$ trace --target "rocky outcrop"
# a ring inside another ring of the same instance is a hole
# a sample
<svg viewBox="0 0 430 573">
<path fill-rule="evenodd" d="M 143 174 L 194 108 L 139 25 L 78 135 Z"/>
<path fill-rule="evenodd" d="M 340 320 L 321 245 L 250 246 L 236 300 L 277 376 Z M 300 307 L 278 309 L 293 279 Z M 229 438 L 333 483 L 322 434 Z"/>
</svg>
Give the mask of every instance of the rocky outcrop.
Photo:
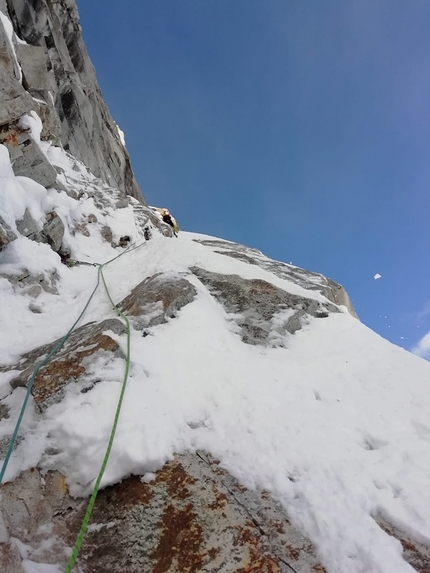
<svg viewBox="0 0 430 573">
<path fill-rule="evenodd" d="M 0 487 L 3 494 L 0 507 L 0 521 L 7 529 L 7 534 L 0 541 L 0 559 L 1 571 L 5 573 L 25 573 L 22 556 L 18 545 L 13 542 L 15 538 L 20 539 L 32 545 L 31 557 L 35 562 L 50 563 L 55 563 L 54 556 L 62 553 L 67 549 L 63 540 L 69 535 L 66 524 L 62 518 L 62 514 L 76 507 L 80 503 L 69 496 L 64 477 L 57 472 L 50 472 L 43 477 L 37 470 L 33 469 L 23 473 L 12 483 Z M 49 537 L 51 543 L 46 543 Z"/>
<path fill-rule="evenodd" d="M 35 103 L 16 78 L 11 74 L 14 73 L 10 51 L 3 50 L 1 57 L 2 65 L 6 60 L 6 65 L 0 66 L 0 126 L 4 126 L 13 122 L 36 107 Z M 5 37 L 5 32 L 0 20 L 0 43 Z"/>
<path fill-rule="evenodd" d="M 42 230 L 42 236 L 55 252 L 59 252 L 61 248 L 65 229 L 64 225 L 60 217 L 55 212 L 47 213 L 47 220 Z"/>
<path fill-rule="evenodd" d="M 193 266 L 191 270 L 210 291 L 232 317 L 240 330 L 242 341 L 249 344 L 262 344 L 274 346 L 282 346 L 284 337 L 286 332 L 293 334 L 302 328 L 302 323 L 309 316 L 320 318 L 327 318 L 329 312 L 340 312 L 334 305 L 321 303 L 313 299 L 301 297 L 287 292 L 264 280 L 248 280 L 236 275 L 226 275 L 215 273 Z"/>
<path fill-rule="evenodd" d="M 14 171 L 16 175 L 22 175 L 30 177 L 46 187 L 52 186 L 56 179 L 56 171 L 30 136 L 27 130 L 19 126 L 19 120 L 25 115 L 33 111 L 39 111 L 43 105 L 42 100 L 33 98 L 31 93 L 25 89 L 25 78 L 21 71 L 22 65 L 16 54 L 22 54 L 28 72 L 39 84 L 47 74 L 45 55 L 39 53 L 33 67 L 26 48 L 32 48 L 32 46 L 14 44 L 12 24 L 5 17 L 0 19 L 0 142 L 7 147 L 14 165 Z M 8 14 L 7 8 L 3 6 L 3 13 Z M 54 134 L 50 134 L 49 139 L 54 139 Z M 41 65 L 44 69 L 41 75 Z M 48 91 L 45 97 L 48 98 Z"/>
<path fill-rule="evenodd" d="M 325 296 L 328 300 L 338 305 L 342 305 L 346 307 L 351 315 L 358 318 L 351 301 L 345 289 L 339 284 L 323 275 L 306 270 L 301 268 L 268 258 L 256 249 L 228 241 L 208 239 L 210 240 L 195 240 L 198 242 L 209 247 L 215 247 L 217 253 L 234 258 L 248 264 L 258 266 L 263 269 L 278 277 L 292 282 L 307 290 L 314 290 L 319 292 Z"/>
<path fill-rule="evenodd" d="M 84 325 L 74 331 L 64 345 L 53 357 L 48 364 L 40 369 L 36 377 L 32 391 L 33 398 L 41 411 L 50 405 L 61 400 L 63 396 L 65 387 L 69 382 L 80 383 L 82 390 L 87 391 L 98 381 L 86 374 L 86 366 L 89 362 L 89 356 L 93 360 L 101 354 L 107 363 L 115 357 L 123 357 L 123 354 L 117 342 L 112 338 L 111 334 L 120 335 L 126 331 L 122 322 L 117 319 L 108 319 L 100 323 Z M 10 381 L 12 388 L 27 385 L 36 365 L 47 355 L 51 353 L 60 343 L 61 338 L 50 344 L 42 346 L 23 356 L 17 365 L 0 368 L 0 371 L 16 370 L 20 372 Z"/>
<path fill-rule="evenodd" d="M 387 533 L 399 541 L 402 546 L 404 559 L 419 573 L 428 573 L 430 570 L 430 547 L 421 543 L 396 527 L 380 515 L 376 517 L 377 524 Z"/>
<path fill-rule="evenodd" d="M 16 239 L 17 237 L 18 236 L 14 233 L 10 227 L 4 220 L 0 214 L 0 250 L 1 250 L 12 241 Z"/>
<path fill-rule="evenodd" d="M 116 573 L 197 573 L 201 571 L 216 571 L 220 573 L 325 573 L 312 544 L 295 529 L 284 510 L 267 492 L 251 491 L 243 487 L 213 459 L 202 452 L 177 455 L 157 473 L 131 477 L 121 483 L 105 489 L 98 496 L 79 559 L 81 572 Z M 58 563 L 66 548 L 74 545 L 86 507 L 70 497 L 63 477 L 57 472 L 49 472 L 43 479 L 37 470 L 24 472 L 15 482 L 2 486 L 1 515 L 11 537 L 20 539 L 31 546 L 30 560 L 46 563 Z M 1 545 L 3 558 L 13 559 L 16 547 L 8 540 Z M 19 552 L 13 568 L 5 569 L 11 573 L 22 573 Z"/>
<path fill-rule="evenodd" d="M 33 2 L 26 0 L 8 0 L 0 5 L 0 9 L 10 18 L 12 25 L 5 19 L 0 19 L 0 142 L 8 146 L 14 165 L 15 174 L 29 176 L 46 187 L 53 186 L 57 175 L 40 149 L 28 134 L 19 131 L 18 121 L 24 115 L 34 110 L 42 120 L 41 138 L 62 146 L 87 166 L 91 172 L 109 185 L 117 188 L 125 195 L 130 195 L 145 203 L 133 174 L 128 153 L 104 101 L 90 60 L 83 41 L 77 8 L 74 0 L 40 0 Z"/>
<path fill-rule="evenodd" d="M 57 290 L 56 285 L 59 277 L 56 271 L 53 271 L 48 274 L 40 273 L 35 274 L 30 272 L 27 268 L 23 268 L 19 274 L 9 274 L 1 272 L 1 266 L 0 269 L 0 277 L 7 279 L 14 287 L 19 289 L 30 296 L 35 298 L 43 291 L 52 294 L 56 294 Z M 37 308 L 33 311 L 37 312 Z"/>
<path fill-rule="evenodd" d="M 130 295 L 123 300 L 119 306 L 126 314 L 132 318 L 133 325 L 137 328 L 143 328 L 153 326 L 167 322 L 167 319 L 176 317 L 179 310 L 194 299 L 197 293 L 196 289 L 190 282 L 183 278 L 177 277 L 166 276 L 160 273 L 146 279 L 134 288 Z"/>
<path fill-rule="evenodd" d="M 265 491 L 252 491 L 242 486 L 212 458 L 204 452 L 177 454 L 158 473 L 132 477 L 99 492 L 78 561 L 81 573 L 195 573 L 210 571 L 221 573 L 325 573 L 314 547 L 293 525 L 284 509 Z M 64 476 L 57 472 L 50 471 L 43 475 L 36 468 L 22 473 L 14 482 L 0 486 L 0 532 L 7 531 L 0 539 L 0 570 L 9 573 L 25 573 L 17 539 L 26 544 L 27 558 L 36 563 L 65 565 L 67 551 L 75 542 L 86 507 L 81 501 L 70 497 Z M 428 548 L 412 539 L 379 516 L 378 522 L 388 534 L 399 539 L 403 547 L 405 560 L 417 571 L 428 572 L 430 565 Z"/>
<path fill-rule="evenodd" d="M 20 233 L 22 235 L 37 242 L 47 243 L 55 252 L 59 253 L 65 250 L 63 246 L 63 240 L 65 229 L 64 223 L 55 211 L 47 213 L 46 217 L 46 221 L 41 230 L 40 231 L 27 208 L 22 219 L 16 221 L 17 229 Z"/>
<path fill-rule="evenodd" d="M 28 209 L 26 209 L 22 218 L 22 219 L 16 221 L 17 230 L 24 236 L 28 237 L 29 239 L 37 241 L 41 241 L 40 232 L 37 226 Z"/>
<path fill-rule="evenodd" d="M 26 91 L 22 85 L 20 68 L 16 57 L 15 50 L 10 38 L 12 30 L 12 24 L 9 30 L 6 29 L 7 23 L 0 19 L 0 127 L 19 119 L 20 117 L 36 107 L 36 104 L 30 94 Z M 7 7 L 0 5 L 0 10 L 7 15 Z"/>
<path fill-rule="evenodd" d="M 151 226 L 156 228 L 163 236 L 168 237 L 173 237 L 173 230 L 171 226 L 163 221 L 159 216 L 157 216 L 151 208 L 138 204 L 134 203 L 133 208 L 135 219 L 142 229 L 149 224 Z"/>
<path fill-rule="evenodd" d="M 15 175 L 29 177 L 44 187 L 49 188 L 55 185 L 57 174 L 55 169 L 50 163 L 37 144 L 29 137 L 24 140 L 22 145 L 16 146 L 13 152 L 14 157 L 13 162 L 13 167 Z M 11 145 L 6 146 L 11 150 Z"/>
<path fill-rule="evenodd" d="M 29 177 L 41 185 L 47 188 L 51 187 L 56 183 L 57 174 L 55 169 L 39 146 L 32 138 L 28 129 L 22 127 L 18 121 L 13 121 L 0 127 L 0 143 L 7 147 L 12 162 L 15 175 Z"/>
<path fill-rule="evenodd" d="M 288 573 L 295 570 L 305 573 L 314 573 L 320 565 L 313 546 L 290 523 L 284 510 L 266 492 L 252 492 L 243 487 L 211 458 L 202 452 L 178 455 L 156 475 L 130 478 L 120 487 L 107 488 L 100 496 L 93 518 L 95 524 L 112 524 L 89 537 L 82 556 L 88 570 L 95 568 L 101 573 L 133 573 L 153 571 L 159 573 L 214 571 L 221 573 L 243 573 L 247 572 Z M 67 518 L 69 527 L 75 529 L 82 518 L 82 510 Z"/>
</svg>

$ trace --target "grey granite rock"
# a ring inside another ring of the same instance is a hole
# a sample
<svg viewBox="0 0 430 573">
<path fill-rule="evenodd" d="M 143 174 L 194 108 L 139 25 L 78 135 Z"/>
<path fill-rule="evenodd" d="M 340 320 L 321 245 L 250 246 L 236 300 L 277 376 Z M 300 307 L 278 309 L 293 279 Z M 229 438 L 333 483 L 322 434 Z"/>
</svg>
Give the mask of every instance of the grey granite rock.
<svg viewBox="0 0 430 573">
<path fill-rule="evenodd" d="M 4 67 L 0 65 L 0 127 L 19 119 L 23 115 L 36 108 L 36 104 L 29 94 L 24 89 L 18 80 L 13 77 Z"/>
<path fill-rule="evenodd" d="M 113 236 L 112 231 L 110 227 L 106 225 L 107 226 L 103 226 L 100 233 L 103 239 L 107 242 L 112 243 L 113 239 Z"/>
<path fill-rule="evenodd" d="M 157 229 L 163 236 L 168 237 L 173 237 L 173 230 L 171 226 L 164 222 L 156 215 L 152 209 L 139 203 L 135 201 L 130 201 L 133 209 L 134 217 L 138 226 L 143 229 L 147 228 L 148 226 Z"/>
<path fill-rule="evenodd" d="M 45 292 L 52 294 L 57 294 L 56 285 L 59 277 L 56 270 L 52 272 L 48 277 L 42 273 L 36 274 L 32 274 L 25 268 L 23 268 L 20 274 L 8 274 L 0 271 L 0 277 L 5 278 L 14 286 L 20 289 L 30 287 L 34 285 L 40 285 Z"/>
<path fill-rule="evenodd" d="M 77 8 L 74 0 L 39 0 L 30 2 L 26 0 L 7 0 L 8 10 L 16 34 L 29 45 L 17 45 L 17 56 L 23 70 L 23 82 L 28 94 L 13 77 L 11 71 L 6 72 L 0 97 L 0 125 L 18 118 L 32 108 L 39 113 L 43 123 L 42 139 L 51 139 L 63 145 L 66 150 L 79 159 L 98 177 L 111 186 L 119 188 L 123 194 L 132 196 L 144 203 L 144 199 L 133 174 L 128 153 L 122 143 L 115 123 L 110 115 L 99 88 L 94 70 L 83 41 Z M 37 103 L 30 97 L 29 92 L 38 99 Z M 21 98 L 14 103 L 17 93 Z"/>
<path fill-rule="evenodd" d="M 213 240 L 197 240 L 195 241 L 208 247 L 216 248 L 217 253 L 237 259 L 247 264 L 256 265 L 282 279 L 285 279 L 298 285 L 307 290 L 314 290 L 319 292 L 324 295 L 327 299 L 336 304 L 346 306 L 350 314 L 356 318 L 358 318 L 350 298 L 342 285 L 318 273 L 312 272 L 293 265 L 274 260 L 267 257 L 258 250 L 235 243 L 222 240 L 217 239 Z"/>
<path fill-rule="evenodd" d="M 243 487 L 211 457 L 202 452 L 177 455 L 158 472 L 155 480 L 147 483 L 137 475 L 99 492 L 88 531 L 78 559 L 78 569 L 84 573 L 198 573 L 202 572 L 233 573 L 325 573 L 314 547 L 291 523 L 285 510 L 266 492 L 249 490 Z M 38 469 L 24 471 L 15 482 L 0 486 L 0 511 L 9 534 L 27 544 L 30 560 L 37 556 L 38 562 L 66 564 L 65 548 L 73 546 L 87 505 L 70 497 L 64 477 L 54 470 L 42 476 Z M 0 556 L 8 551 L 5 545 L 0 545 Z"/>
<path fill-rule="evenodd" d="M 43 312 L 41 307 L 33 302 L 32 301 L 29 305 L 29 310 L 35 314 L 40 314 Z"/>
<path fill-rule="evenodd" d="M 26 208 L 22 219 L 16 221 L 17 230 L 23 235 L 27 237 L 32 240 L 39 241 L 41 240 L 41 233 L 31 215 L 27 208 Z"/>
<path fill-rule="evenodd" d="M 303 321 L 310 317 L 323 318 L 327 317 L 329 312 L 339 312 L 338 308 L 329 303 L 323 304 L 311 298 L 307 298 L 291 294 L 277 287 L 266 281 L 258 279 L 244 279 L 238 275 L 226 275 L 212 272 L 196 267 L 190 269 L 204 285 L 208 287 L 214 297 L 221 303 L 240 329 L 242 341 L 249 344 L 261 344 L 273 346 L 284 346 L 283 337 L 288 333 L 293 334 L 302 328 Z"/>
<path fill-rule="evenodd" d="M 25 569 L 22 565 L 22 558 L 18 548 L 11 540 L 0 545 L 0 571 L 7 573 L 25 573 Z"/>
<path fill-rule="evenodd" d="M 27 44 L 18 44 L 16 49 L 17 55 L 23 74 L 23 85 L 28 92 L 33 95 L 38 95 L 46 90 L 48 83 L 47 57 L 44 48 L 40 46 L 35 46 Z"/>
<path fill-rule="evenodd" d="M 0 126 L 6 125 L 17 120 L 23 115 L 36 108 L 37 106 L 30 95 L 21 84 L 19 67 L 15 57 L 13 47 L 10 42 L 2 21 L 0 19 Z"/>
<path fill-rule="evenodd" d="M 124 197 L 126 198 L 120 199 L 120 200 L 116 202 L 115 207 L 118 209 L 126 208 L 129 206 L 129 202 L 128 198 Z"/>
<path fill-rule="evenodd" d="M 430 571 L 430 546 L 426 545 L 415 539 L 407 532 L 402 531 L 381 515 L 379 513 L 375 518 L 378 524 L 386 533 L 400 541 L 403 549 L 403 558 L 419 573 L 426 573 Z"/>
<path fill-rule="evenodd" d="M 51 93 L 47 93 L 45 99 L 47 101 L 38 100 L 38 114 L 42 122 L 43 128 L 41 134 L 41 141 L 51 140 L 54 145 L 60 146 L 61 142 L 61 122 L 53 101 Z"/>
<path fill-rule="evenodd" d="M 79 328 L 74 331 L 64 345 L 53 357 L 47 365 L 41 368 L 37 376 L 31 393 L 40 412 L 52 404 L 60 401 L 63 397 L 66 385 L 72 382 L 81 384 L 82 389 L 92 387 L 98 380 L 87 379 L 85 375 L 89 357 L 95 356 L 98 352 L 107 364 L 113 357 L 124 357 L 118 343 L 108 334 L 109 330 L 118 335 L 124 334 L 125 330 L 123 323 L 117 319 L 108 319 L 99 323 L 90 323 Z M 60 339 L 49 344 L 39 347 L 23 356 L 17 365 L 0 367 L 0 372 L 15 370 L 20 371 L 10 382 L 12 388 L 26 386 L 37 364 L 58 345 Z"/>
<path fill-rule="evenodd" d="M 32 286 L 25 291 L 26 294 L 33 298 L 37 298 L 42 292 L 43 289 L 42 288 L 40 284 L 36 284 Z"/>
<path fill-rule="evenodd" d="M 179 310 L 186 305 L 192 302 L 197 293 L 195 287 L 188 281 L 181 277 L 177 277 L 167 276 L 160 273 L 146 279 L 134 288 L 130 295 L 121 302 L 119 306 L 131 319 L 135 328 L 144 328 L 153 326 L 167 322 L 167 319 L 176 317 Z"/>
<path fill-rule="evenodd" d="M 10 536 L 24 542 L 31 542 L 32 559 L 37 563 L 53 564 L 57 562 L 60 555 L 65 555 L 66 546 L 64 539 L 68 537 L 67 527 L 62 518 L 63 513 L 74 509 L 79 503 L 68 495 L 66 483 L 63 476 L 57 472 L 50 472 L 44 476 L 38 471 L 33 468 L 24 472 L 12 483 L 0 486 L 3 494 L 0 503 L 0 517 L 3 521 Z M 0 564 L 6 563 L 7 567 L 1 569 L 2 573 L 25 573 L 22 565 L 23 557 L 18 551 L 18 556 L 11 556 L 11 545 L 4 543 L 0 543 Z"/>
<path fill-rule="evenodd" d="M 55 183 L 57 177 L 57 173 L 37 144 L 30 139 L 27 139 L 25 143 L 19 146 L 19 150 L 23 153 L 13 161 L 13 168 L 15 175 L 19 175 L 28 177 L 45 187 L 52 187 Z"/>
<path fill-rule="evenodd" d="M 27 143 L 30 138 L 28 130 L 20 126 L 19 120 L 15 120 L 0 127 L 0 143 L 6 147 L 9 153 L 11 163 L 13 164 L 18 157 L 22 157 L 23 153 L 22 150 L 22 146 Z"/>
<path fill-rule="evenodd" d="M 42 230 L 43 235 L 46 239 L 47 242 L 55 252 L 59 252 L 61 248 L 63 238 L 65 230 L 64 225 L 60 217 L 55 212 L 47 213 L 47 220 Z"/>
<path fill-rule="evenodd" d="M 1 215 L 0 216 L 0 250 L 1 250 L 11 242 L 17 238 L 17 236 L 12 230 L 9 225 L 5 222 Z"/>
<path fill-rule="evenodd" d="M 0 20 L 0 64 L 3 69 L 7 73 L 16 80 L 20 80 L 20 73 L 18 63 L 14 55 L 14 51 L 13 46 L 10 41 L 8 37 L 2 20 Z M 7 14 L 7 9 L 2 9 L 0 3 L 0 10 L 5 14 Z"/>
</svg>

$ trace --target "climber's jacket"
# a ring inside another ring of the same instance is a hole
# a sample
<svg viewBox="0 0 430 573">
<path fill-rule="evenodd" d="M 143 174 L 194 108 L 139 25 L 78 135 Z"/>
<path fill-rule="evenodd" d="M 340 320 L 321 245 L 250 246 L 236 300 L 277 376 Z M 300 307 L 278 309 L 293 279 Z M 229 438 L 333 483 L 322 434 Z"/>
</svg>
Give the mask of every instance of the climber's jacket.
<svg viewBox="0 0 430 573">
<path fill-rule="evenodd" d="M 166 208 L 155 208 L 154 210 L 160 215 L 163 221 L 172 227 L 175 235 L 176 236 L 179 231 L 179 227 L 175 219 Z"/>
</svg>

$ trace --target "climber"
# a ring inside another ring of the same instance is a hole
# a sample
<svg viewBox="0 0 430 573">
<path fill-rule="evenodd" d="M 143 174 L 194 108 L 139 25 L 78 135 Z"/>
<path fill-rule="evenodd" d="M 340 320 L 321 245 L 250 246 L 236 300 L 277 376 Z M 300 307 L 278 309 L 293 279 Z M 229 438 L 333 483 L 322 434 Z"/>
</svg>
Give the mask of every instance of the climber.
<svg viewBox="0 0 430 573">
<path fill-rule="evenodd" d="M 172 227 L 175 236 L 176 238 L 179 231 L 179 227 L 175 219 L 166 208 L 157 208 L 155 209 L 161 217 L 163 221 Z"/>
</svg>

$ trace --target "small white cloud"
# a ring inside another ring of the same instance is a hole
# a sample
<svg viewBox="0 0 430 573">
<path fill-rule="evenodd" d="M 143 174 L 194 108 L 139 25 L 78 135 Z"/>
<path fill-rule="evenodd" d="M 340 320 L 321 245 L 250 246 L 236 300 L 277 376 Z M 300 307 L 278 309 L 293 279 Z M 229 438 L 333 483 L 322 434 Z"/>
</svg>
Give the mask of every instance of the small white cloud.
<svg viewBox="0 0 430 573">
<path fill-rule="evenodd" d="M 423 336 L 416 346 L 411 349 L 411 352 L 419 356 L 428 360 L 430 360 L 430 331 L 425 335 Z"/>
<path fill-rule="evenodd" d="M 374 275 L 374 279 L 377 280 L 383 277 L 378 273 Z"/>
</svg>

